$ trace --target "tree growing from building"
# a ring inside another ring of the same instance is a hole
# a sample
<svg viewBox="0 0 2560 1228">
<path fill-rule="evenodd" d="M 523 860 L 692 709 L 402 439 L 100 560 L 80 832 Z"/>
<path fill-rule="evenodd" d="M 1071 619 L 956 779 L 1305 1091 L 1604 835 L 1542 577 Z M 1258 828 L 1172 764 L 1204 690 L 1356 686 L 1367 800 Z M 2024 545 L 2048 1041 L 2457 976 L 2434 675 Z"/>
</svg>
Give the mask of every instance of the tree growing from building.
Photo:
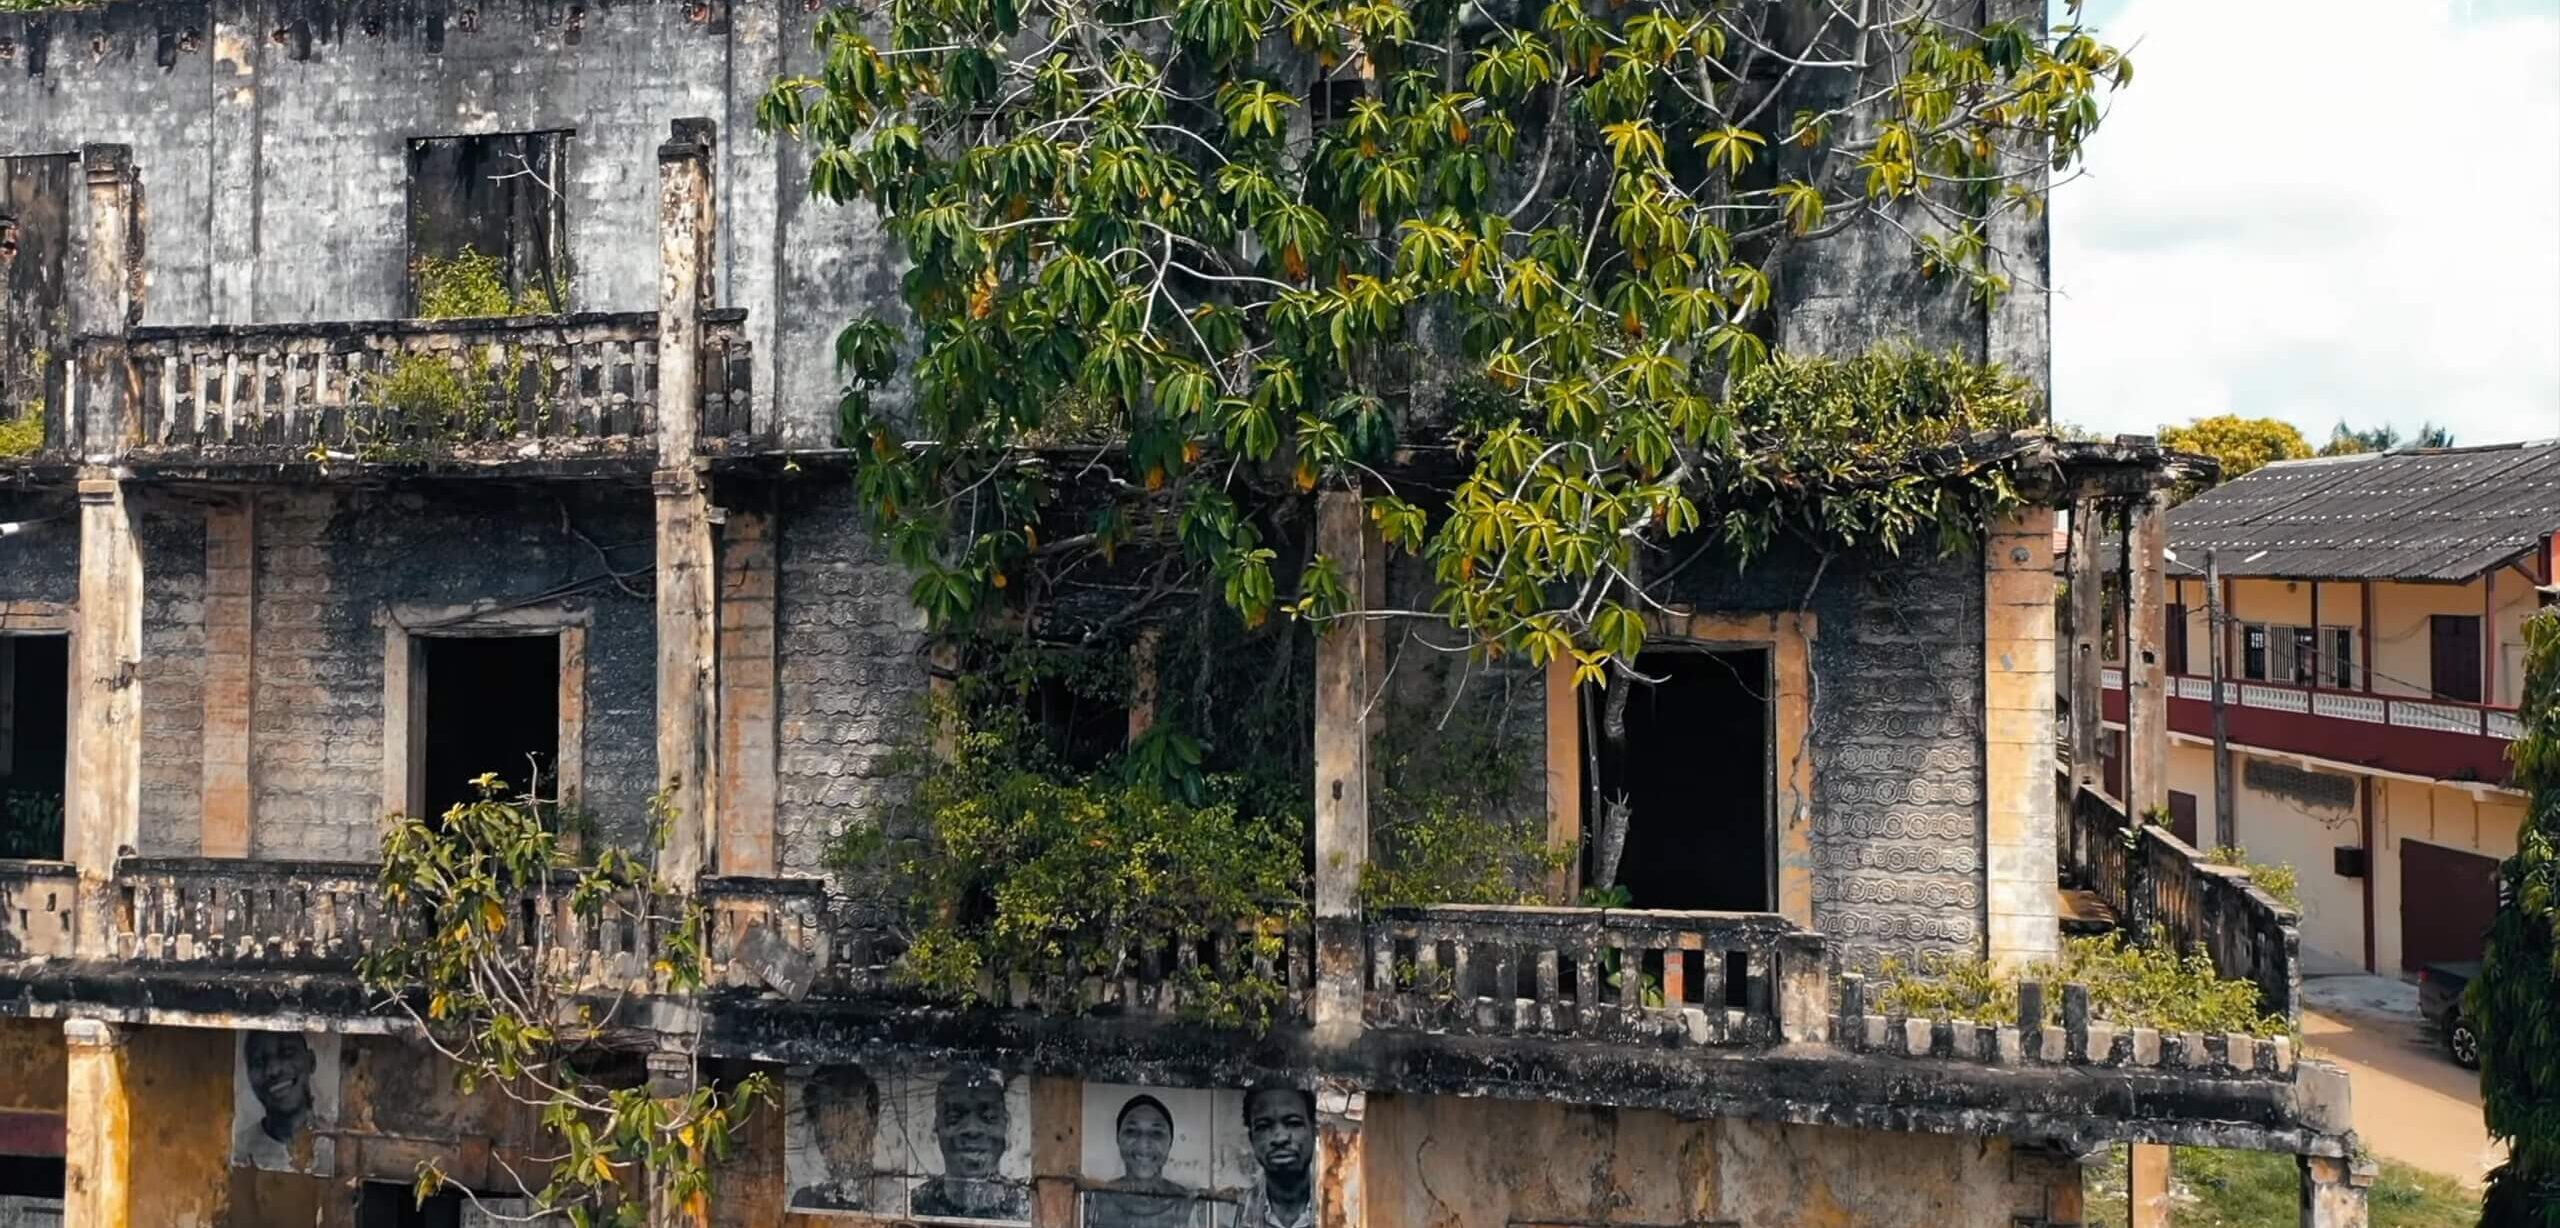
<svg viewBox="0 0 2560 1228">
<path fill-rule="evenodd" d="M 2499 905 L 2484 945 L 2481 973 L 2468 992 L 2479 1032 L 2484 1113 L 2487 1126 L 2509 1148 L 2506 1161 L 2490 1173 L 2481 1224 L 2560 1227 L 2560 611 L 2546 610 L 2526 622 L 2527 666 L 2520 717 L 2524 733 L 2511 747 L 2518 785 L 2528 792 L 2527 811 L 2515 854 L 2501 865 Z"/>
<path fill-rule="evenodd" d="M 659 877 L 654 858 L 673 816 L 663 793 L 653 800 L 647 855 L 609 847 L 580 859 L 560 837 L 557 809 L 532 794 L 512 795 L 496 776 L 482 776 L 479 799 L 432 817 L 393 815 L 384 835 L 378 884 L 393 927 L 359 965 L 365 983 L 452 1064 L 459 1092 L 490 1090 L 538 1110 L 549 1152 L 495 1161 L 531 1206 L 490 1216 L 502 1221 L 558 1214 L 578 1228 L 648 1224 L 651 1204 L 677 1208 L 706 1224 L 716 1162 L 727 1155 L 745 1115 L 774 1096 L 769 1076 L 757 1075 L 726 1085 L 698 1078 L 694 1036 L 661 1034 L 637 1014 L 650 996 L 684 996 L 705 986 L 705 917 L 700 904 Z M 579 936 L 590 933 L 632 935 L 640 966 L 609 970 L 614 952 Z M 680 1075 L 643 1077 L 637 1052 L 670 1052 L 683 1059 Z M 444 1173 L 429 1161 L 418 1172 L 421 1200 L 447 1185 Z"/>
<path fill-rule="evenodd" d="M 1573 659 L 1589 679 L 1635 651 L 1676 541 L 1750 556 L 1784 533 L 1859 548 L 1956 539 L 2014 498 L 1997 439 L 2042 417 L 2031 386 L 1958 359 L 1894 350 L 1842 362 L 1771 352 L 1773 284 L 1792 255 L 1836 243 L 1888 244 L 1967 311 L 1990 312 L 2031 276 L 2008 240 L 2031 233 L 2051 174 L 2070 168 L 2131 65 L 2073 18 L 2046 32 L 2042 9 L 1982 24 L 1980 5 L 1937 0 L 1808 5 L 1702 0 L 1635 6 L 1372 0 L 899 0 L 876 11 L 840 7 L 819 19 L 820 73 L 779 82 L 760 107 L 761 123 L 809 142 L 816 194 L 877 207 L 907 260 L 903 316 L 855 320 L 840 336 L 844 441 L 861 455 L 858 483 L 937 626 L 965 628 L 1132 543 L 1167 545 L 1187 566 L 1172 590 L 1213 592 L 1251 625 L 1275 611 L 1326 619 L 1344 605 L 1343 560 L 1283 547 L 1290 500 L 1320 486 L 1359 486 L 1382 539 L 1427 558 L 1436 584 L 1427 615 L 1490 651 Z M 1445 481 L 1401 484 L 1387 475 L 1437 459 Z M 1067 485 L 1111 492 L 1100 505 L 1060 497 Z"/>
</svg>

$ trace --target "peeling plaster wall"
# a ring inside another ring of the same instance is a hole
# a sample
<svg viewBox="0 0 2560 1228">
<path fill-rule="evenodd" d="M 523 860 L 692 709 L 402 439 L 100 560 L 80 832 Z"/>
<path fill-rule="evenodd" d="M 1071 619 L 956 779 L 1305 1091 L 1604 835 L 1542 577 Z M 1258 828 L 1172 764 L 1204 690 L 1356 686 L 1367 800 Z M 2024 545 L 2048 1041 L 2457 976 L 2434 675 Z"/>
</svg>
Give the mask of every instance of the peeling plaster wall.
<svg viewBox="0 0 2560 1228">
<path fill-rule="evenodd" d="M 62 1112 L 67 1086 L 67 1062 L 63 1028 L 58 1020 L 0 1019 L 0 1110 L 29 1110 Z"/>
<path fill-rule="evenodd" d="M 0 490 L 0 523 L 21 523 L 21 531 L 0 539 L 0 607 L 15 602 L 45 603 L 66 606 L 76 603 L 80 520 L 76 497 L 68 491 L 42 492 Z"/>
<path fill-rule="evenodd" d="M 885 556 L 860 515 L 850 483 L 819 480 L 786 488 L 779 513 L 776 649 L 778 677 L 775 810 L 777 870 L 786 877 L 823 875 L 822 856 L 829 840 L 850 825 L 883 823 L 900 791 L 889 762 L 920 724 L 925 675 L 921 652 L 923 619 L 908 599 L 909 574 Z"/>
<path fill-rule="evenodd" d="M 598 545 L 612 548 L 612 567 L 630 573 L 642 594 L 652 562 L 652 514 L 646 493 L 568 488 L 552 492 L 447 485 L 429 490 L 262 491 L 257 507 L 255 676 L 251 738 L 251 855 L 267 858 L 366 859 L 376 848 L 382 805 L 385 612 L 396 606 L 524 602 L 608 575 L 596 552 L 563 527 L 563 515 Z M 583 798 L 607 841 L 629 843 L 645 829 L 647 800 L 655 787 L 655 620 L 648 598 L 624 593 L 607 578 L 558 603 L 588 612 Z"/>
<path fill-rule="evenodd" d="M 201 851 L 204 730 L 203 681 L 206 644 L 204 594 L 206 559 L 204 515 L 201 505 L 151 492 L 130 499 L 143 574 L 142 657 L 136 673 L 145 701 L 141 706 L 143 744 L 139 852 L 148 856 L 195 856 Z"/>
<path fill-rule="evenodd" d="M 0 155 L 69 152 L 96 141 L 132 145 L 149 211 L 145 229 L 146 324 L 169 325 L 390 318 L 406 311 L 407 145 L 415 137 L 574 129 L 565 184 L 575 310 L 649 311 L 658 305 L 657 149 L 675 118 L 707 115 L 718 124 L 718 303 L 748 309 L 760 422 L 786 406 L 785 438 L 816 447 L 834 442 L 833 334 L 852 315 L 896 306 L 898 283 L 871 210 L 807 200 L 807 151 L 753 131 L 755 103 L 778 74 L 817 71 L 813 6 L 678 2 L 575 4 L 546 0 L 445 6 L 394 0 L 332 6 L 293 0 L 127 0 L 102 7 L 0 17 Z"/>
<path fill-rule="evenodd" d="M 210 1228 L 249 1221 L 227 1216 L 233 1091 L 233 1033 L 224 1029 L 134 1028 L 127 1043 L 127 1088 L 133 1100 L 131 1143 L 135 1160 L 131 1193 L 131 1224 L 168 1228 Z"/>
<path fill-rule="evenodd" d="M 2006 1141 L 1955 1136 L 1884 1134 L 1726 1119 L 1686 1120 L 1655 1112 L 1441 1097 L 1372 1097 L 1367 1104 L 1364 1176 L 1370 1221 L 1416 1228 L 1482 1228 L 1733 1225 L 1757 1228 L 1919 1228 L 1930 1225 L 2046 1225 L 2049 1184 L 2077 1181 L 2077 1172 L 2014 1153 Z"/>
</svg>

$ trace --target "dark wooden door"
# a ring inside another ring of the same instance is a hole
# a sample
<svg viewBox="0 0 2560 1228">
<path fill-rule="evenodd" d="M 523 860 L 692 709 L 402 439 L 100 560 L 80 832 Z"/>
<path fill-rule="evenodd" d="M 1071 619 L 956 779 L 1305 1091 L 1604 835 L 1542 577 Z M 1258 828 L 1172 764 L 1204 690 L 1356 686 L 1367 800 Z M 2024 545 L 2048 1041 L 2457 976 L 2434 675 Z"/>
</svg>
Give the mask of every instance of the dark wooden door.
<svg viewBox="0 0 2560 1228">
<path fill-rule="evenodd" d="M 63 406 L 71 336 L 67 270 L 72 194 L 79 182 L 75 155 L 0 156 L 0 424 L 33 413 L 57 418 Z"/>
<path fill-rule="evenodd" d="M 2431 690 L 2437 698 L 2474 703 L 2480 703 L 2482 675 L 2481 625 L 2478 615 L 2438 615 L 2430 617 L 2431 651 Z"/>
<path fill-rule="evenodd" d="M 2430 963 L 2472 961 L 2480 957 L 2484 934 L 2492 920 L 2495 908 L 2497 860 L 2436 845 L 2404 839 L 2400 842 L 2402 970 L 2416 970 Z"/>
<path fill-rule="evenodd" d="M 2173 834 L 2191 847 L 2201 847 L 2198 843 L 2198 803 L 2195 794 L 2172 790 L 2168 794 L 2170 824 Z"/>
</svg>

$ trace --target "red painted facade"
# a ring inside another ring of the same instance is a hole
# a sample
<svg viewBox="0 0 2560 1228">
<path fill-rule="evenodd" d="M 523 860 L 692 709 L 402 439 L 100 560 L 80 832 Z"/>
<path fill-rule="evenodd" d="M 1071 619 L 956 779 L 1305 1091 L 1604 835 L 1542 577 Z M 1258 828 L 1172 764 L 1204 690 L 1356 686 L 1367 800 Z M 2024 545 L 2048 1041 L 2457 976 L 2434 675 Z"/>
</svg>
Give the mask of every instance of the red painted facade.
<svg viewBox="0 0 2560 1228">
<path fill-rule="evenodd" d="M 2228 740 L 2236 747 L 2292 753 L 2440 780 L 2503 784 L 2510 779 L 2509 740 L 2498 737 L 2234 703 L 2225 704 Z M 2172 695 L 2167 722 L 2173 732 L 2203 739 L 2213 735 L 2210 700 Z M 2367 693 L 2327 691 L 2320 694 L 2355 696 L 2358 700 L 2473 713 L 2489 718 L 2514 716 L 2512 709 L 2373 695 Z M 2125 691 L 2111 685 L 2103 693 L 2105 719 L 2121 725 L 2126 715 Z M 2250 683 L 2252 690 L 2310 696 L 2306 689 Z M 2210 687 L 2190 679 L 2190 685 L 2209 692 Z"/>
</svg>

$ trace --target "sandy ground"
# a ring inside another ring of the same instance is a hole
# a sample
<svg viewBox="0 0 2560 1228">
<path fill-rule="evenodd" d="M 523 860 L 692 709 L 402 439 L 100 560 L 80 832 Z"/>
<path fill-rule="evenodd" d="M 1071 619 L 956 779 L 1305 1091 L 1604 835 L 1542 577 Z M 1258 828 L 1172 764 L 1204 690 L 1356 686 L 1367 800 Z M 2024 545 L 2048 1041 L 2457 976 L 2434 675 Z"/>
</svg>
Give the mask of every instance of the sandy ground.
<svg viewBox="0 0 2560 1228">
<path fill-rule="evenodd" d="M 2344 1007 L 2334 994 L 2311 995 L 2330 1000 L 2304 1010 L 2304 1036 L 2311 1053 L 2339 1062 L 2351 1072 L 2356 1129 L 2366 1144 L 2377 1154 L 2478 1186 L 2504 1151 L 2489 1140 L 2483 1123 L 2477 1073 L 2456 1066 L 2414 1014 L 2414 993 L 2410 997 L 2410 1013 L 2378 1013 Z"/>
</svg>

